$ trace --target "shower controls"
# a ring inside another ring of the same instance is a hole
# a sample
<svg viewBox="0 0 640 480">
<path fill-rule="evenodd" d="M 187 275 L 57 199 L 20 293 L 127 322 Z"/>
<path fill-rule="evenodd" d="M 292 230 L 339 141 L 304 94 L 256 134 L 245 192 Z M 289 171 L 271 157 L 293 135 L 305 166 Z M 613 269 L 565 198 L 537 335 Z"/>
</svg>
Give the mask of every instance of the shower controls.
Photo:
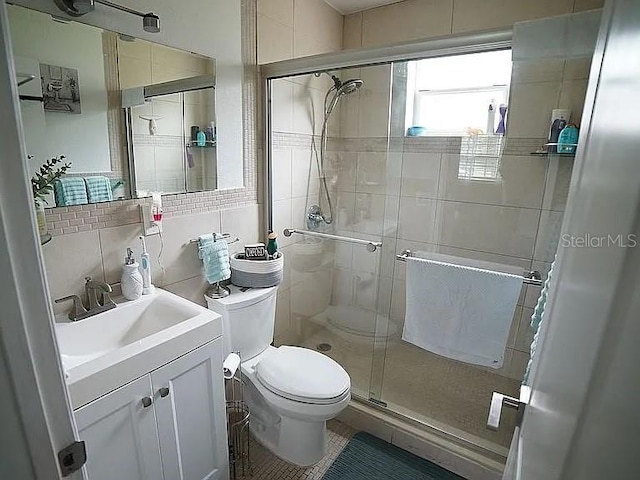
<svg viewBox="0 0 640 480">
<path fill-rule="evenodd" d="M 320 226 L 324 221 L 324 216 L 321 207 L 317 205 L 312 205 L 309 209 L 307 215 L 307 228 L 310 230 L 318 230 Z"/>
</svg>

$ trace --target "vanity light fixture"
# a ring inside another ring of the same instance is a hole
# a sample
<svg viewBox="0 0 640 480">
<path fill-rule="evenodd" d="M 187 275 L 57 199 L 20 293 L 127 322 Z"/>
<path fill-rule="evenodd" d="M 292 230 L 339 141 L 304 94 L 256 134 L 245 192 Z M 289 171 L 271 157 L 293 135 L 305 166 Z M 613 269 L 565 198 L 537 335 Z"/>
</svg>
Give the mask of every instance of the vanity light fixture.
<svg viewBox="0 0 640 480">
<path fill-rule="evenodd" d="M 144 32 L 156 33 L 160 32 L 160 18 L 156 15 L 152 13 L 143 13 L 111 2 L 106 0 L 53 0 L 60 10 L 73 17 L 80 17 L 95 10 L 95 4 L 98 3 L 142 18 Z"/>
</svg>

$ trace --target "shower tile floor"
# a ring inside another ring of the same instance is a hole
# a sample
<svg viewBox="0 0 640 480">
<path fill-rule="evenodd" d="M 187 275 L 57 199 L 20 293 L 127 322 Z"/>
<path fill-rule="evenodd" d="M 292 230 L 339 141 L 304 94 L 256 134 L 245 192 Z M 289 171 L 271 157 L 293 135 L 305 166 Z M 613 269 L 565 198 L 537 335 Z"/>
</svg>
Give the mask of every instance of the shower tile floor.
<svg viewBox="0 0 640 480">
<path fill-rule="evenodd" d="M 238 480 L 320 480 L 324 474 L 349 441 L 356 431 L 337 420 L 331 420 L 327 423 L 328 451 L 324 458 L 317 464 L 311 467 L 299 467 L 288 463 L 272 454 L 252 438 L 250 446 L 253 475 L 238 476 Z"/>
<path fill-rule="evenodd" d="M 396 339 L 388 339 L 381 398 L 395 410 L 434 425 L 444 425 L 467 436 L 469 440 L 481 439 L 508 449 L 515 421 L 515 411 L 504 411 L 500 432 L 486 430 L 486 423 L 492 392 L 496 391 L 513 396 L 518 396 L 520 382 L 501 375 L 435 355 Z M 300 336 L 286 340 L 314 350 L 321 343 L 331 344 L 331 350 L 323 352 L 341 364 L 351 376 L 352 392 L 365 398 L 369 397 L 373 348 L 373 339 L 330 329 L 309 322 L 299 330 Z"/>
</svg>

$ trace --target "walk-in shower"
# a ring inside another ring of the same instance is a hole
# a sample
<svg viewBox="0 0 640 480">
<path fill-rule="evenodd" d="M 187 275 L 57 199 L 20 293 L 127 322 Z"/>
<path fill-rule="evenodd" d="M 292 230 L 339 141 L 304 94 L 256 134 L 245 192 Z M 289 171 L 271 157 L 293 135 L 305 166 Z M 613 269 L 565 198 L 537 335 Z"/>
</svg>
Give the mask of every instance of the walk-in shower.
<svg viewBox="0 0 640 480">
<path fill-rule="evenodd" d="M 327 183 L 325 168 L 326 151 L 328 134 L 327 129 L 330 117 L 342 97 L 353 93 L 362 87 L 364 83 L 362 79 L 350 79 L 343 82 L 337 76 L 324 72 L 313 74 L 317 79 L 323 73 L 329 76 L 334 83 L 327 91 L 324 98 L 324 114 L 322 123 L 319 152 L 314 143 L 314 154 L 329 214 L 327 218 L 319 204 L 310 206 L 307 215 L 307 227 L 311 230 L 317 230 L 323 223 L 330 225 L 334 220 L 333 204 Z"/>
<path fill-rule="evenodd" d="M 341 364 L 350 374 L 354 399 L 463 447 L 493 463 L 504 461 L 515 423 L 515 412 L 505 412 L 498 432 L 488 430 L 485 423 L 493 391 L 518 396 L 531 342 L 529 323 L 540 289 L 538 285 L 524 285 L 517 305 L 501 368 L 483 367 L 445 358 L 401 340 L 405 317 L 406 265 L 395 257 L 405 250 L 428 252 L 540 271 L 544 278 L 555 253 L 573 158 L 538 154 L 547 129 L 547 110 L 533 114 L 532 110 L 560 107 L 543 96 L 549 86 L 536 76 L 538 59 L 522 58 L 511 70 L 511 31 L 465 37 L 440 39 L 399 47 L 341 53 L 268 65 L 263 70 L 269 105 L 267 112 L 267 227 L 283 235 L 278 241 L 285 256 L 286 272 L 277 299 L 276 345 L 291 344 L 321 350 Z M 561 93 L 559 98 L 579 98 L 578 85 L 588 77 L 588 63 L 582 58 L 551 62 L 558 65 L 553 90 Z M 488 131 L 487 108 L 493 98 L 509 105 L 506 137 Z M 418 137 L 412 135 L 422 120 L 437 130 Z M 458 105 L 468 107 L 468 126 Z M 420 72 L 433 73 L 428 79 L 415 79 Z M 455 112 L 440 107 L 455 104 Z M 522 49 L 528 55 L 542 50 Z M 446 68 L 458 73 L 443 74 Z"/>
</svg>

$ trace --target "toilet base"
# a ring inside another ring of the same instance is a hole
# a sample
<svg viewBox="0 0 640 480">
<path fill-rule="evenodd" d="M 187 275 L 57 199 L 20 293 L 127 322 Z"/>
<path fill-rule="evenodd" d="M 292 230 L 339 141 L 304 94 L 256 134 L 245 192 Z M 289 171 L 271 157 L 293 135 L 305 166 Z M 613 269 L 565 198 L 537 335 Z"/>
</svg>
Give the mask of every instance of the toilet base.
<svg viewBox="0 0 640 480">
<path fill-rule="evenodd" d="M 263 424 L 259 420 L 250 422 L 250 430 L 255 439 L 272 453 L 278 457 L 290 463 L 303 467 L 311 466 L 319 462 L 325 455 L 327 450 L 325 437 L 326 431 L 326 422 L 305 422 L 281 416 L 281 421 L 269 427 Z"/>
<path fill-rule="evenodd" d="M 250 381 L 244 388 L 246 402 L 250 412 L 250 430 L 255 439 L 275 455 L 293 464 L 306 467 L 319 462 L 327 452 L 326 438 L 326 420 L 305 420 L 284 416 L 275 411 L 263 398 Z"/>
</svg>

